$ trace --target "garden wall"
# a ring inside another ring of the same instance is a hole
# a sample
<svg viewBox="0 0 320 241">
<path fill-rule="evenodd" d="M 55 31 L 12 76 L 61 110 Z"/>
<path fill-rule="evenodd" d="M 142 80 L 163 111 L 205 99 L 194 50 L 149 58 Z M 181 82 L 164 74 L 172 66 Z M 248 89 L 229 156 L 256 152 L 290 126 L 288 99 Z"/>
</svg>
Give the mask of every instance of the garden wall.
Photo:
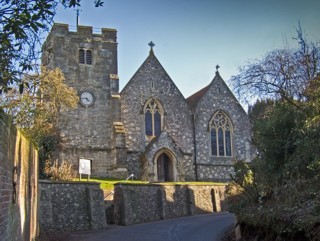
<svg viewBox="0 0 320 241">
<path fill-rule="evenodd" d="M 114 207 L 115 223 L 121 225 L 128 225 L 138 223 L 150 222 L 177 217 L 202 214 L 215 212 L 219 212 L 224 209 L 224 194 L 225 186 L 205 185 L 199 185 L 149 184 L 127 184 L 121 183 L 115 185 L 114 194 Z"/>
<path fill-rule="evenodd" d="M 0 196 L 0 241 L 24 241 L 35 240 L 37 233 L 37 195 L 38 169 L 37 152 L 26 138 L 15 127 L 7 116 L 0 110 Z"/>
<path fill-rule="evenodd" d="M 99 188 L 99 183 L 93 182 L 54 182 L 41 180 L 39 181 L 40 199 L 39 217 L 40 233 L 42 234 L 60 231 L 85 230 L 105 228 L 106 226 L 106 218 L 103 191 Z"/>
</svg>

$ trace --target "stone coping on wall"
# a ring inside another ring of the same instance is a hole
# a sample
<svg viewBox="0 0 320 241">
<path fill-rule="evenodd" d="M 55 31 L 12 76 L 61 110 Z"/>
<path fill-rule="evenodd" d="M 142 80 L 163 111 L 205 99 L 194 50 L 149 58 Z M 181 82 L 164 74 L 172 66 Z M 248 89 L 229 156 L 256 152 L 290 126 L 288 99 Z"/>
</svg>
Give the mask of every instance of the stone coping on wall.
<svg viewBox="0 0 320 241">
<path fill-rule="evenodd" d="M 193 182 L 187 183 L 189 182 L 184 183 L 168 182 L 158 182 L 140 183 L 142 184 L 137 183 L 119 182 L 114 184 L 114 185 L 118 185 L 137 186 L 175 186 L 225 186 L 228 184 L 226 183 L 217 183 L 203 182 L 199 181 L 201 182 Z"/>
<path fill-rule="evenodd" d="M 100 185 L 100 183 L 99 182 L 89 181 L 69 181 L 53 180 L 48 180 L 43 179 L 39 180 L 40 183 L 44 183 L 48 184 L 52 183 L 53 184 L 81 184 L 96 185 Z"/>
<path fill-rule="evenodd" d="M 137 186 L 225 186 L 228 184 L 221 182 L 221 183 L 199 182 L 193 182 L 187 183 L 189 182 L 184 183 L 168 182 L 159 182 L 139 183 L 133 183 L 121 181 L 114 183 L 114 185 L 118 185 Z M 100 185 L 100 183 L 99 182 L 91 181 L 69 181 L 51 180 L 47 180 L 43 179 L 38 181 L 40 182 L 38 183 L 55 184 L 66 184 L 77 185 L 81 184 L 94 185 Z"/>
</svg>

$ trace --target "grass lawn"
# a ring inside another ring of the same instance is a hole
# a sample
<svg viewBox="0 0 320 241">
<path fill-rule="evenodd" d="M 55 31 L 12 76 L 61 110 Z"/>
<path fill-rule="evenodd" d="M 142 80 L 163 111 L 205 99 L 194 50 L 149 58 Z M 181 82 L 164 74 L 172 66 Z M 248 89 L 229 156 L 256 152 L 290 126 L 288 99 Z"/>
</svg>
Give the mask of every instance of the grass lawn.
<svg viewBox="0 0 320 241">
<path fill-rule="evenodd" d="M 114 184 L 119 182 L 124 183 L 124 182 L 130 184 L 147 184 L 150 182 L 135 180 L 132 181 L 131 179 L 126 181 L 122 179 L 107 178 L 103 178 L 91 177 L 89 181 L 95 182 L 99 182 L 100 184 L 100 188 L 104 190 L 105 191 L 110 191 L 114 188 Z M 208 182 L 166 182 L 164 183 L 157 183 L 155 184 L 172 185 L 226 185 L 226 183 Z M 87 178 L 81 178 L 81 181 L 87 181 Z M 75 179 L 75 181 L 78 181 L 80 179 Z"/>
</svg>

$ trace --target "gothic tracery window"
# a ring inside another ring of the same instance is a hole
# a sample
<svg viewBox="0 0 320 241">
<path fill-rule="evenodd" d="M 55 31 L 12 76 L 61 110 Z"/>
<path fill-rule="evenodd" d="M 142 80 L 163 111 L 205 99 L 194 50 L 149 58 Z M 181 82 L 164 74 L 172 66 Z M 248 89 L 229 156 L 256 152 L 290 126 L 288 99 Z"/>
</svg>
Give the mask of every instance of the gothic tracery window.
<svg viewBox="0 0 320 241">
<path fill-rule="evenodd" d="M 157 136 L 161 133 L 162 125 L 163 109 L 161 105 L 158 101 L 154 99 L 151 99 L 146 103 L 144 111 L 145 117 L 145 133 L 147 137 L 151 138 L 155 136 Z"/>
<path fill-rule="evenodd" d="M 218 112 L 214 114 L 211 120 L 210 124 L 211 154 L 212 156 L 231 157 L 232 155 L 232 125 L 230 120 L 223 112 L 219 111 Z"/>
</svg>

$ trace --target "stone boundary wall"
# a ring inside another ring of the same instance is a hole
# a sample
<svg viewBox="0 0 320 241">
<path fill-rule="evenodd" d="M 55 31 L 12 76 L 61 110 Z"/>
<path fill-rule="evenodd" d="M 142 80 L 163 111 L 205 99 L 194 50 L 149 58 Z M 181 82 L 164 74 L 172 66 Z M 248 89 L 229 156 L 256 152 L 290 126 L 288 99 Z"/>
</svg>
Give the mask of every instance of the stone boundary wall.
<svg viewBox="0 0 320 241">
<path fill-rule="evenodd" d="M 114 207 L 115 223 L 119 225 L 129 225 L 139 223 L 149 222 L 172 218 L 184 216 L 210 213 L 223 211 L 225 198 L 224 194 L 225 186 L 209 185 L 199 185 L 151 184 L 147 184 L 143 185 L 139 184 L 128 184 L 121 183 L 115 184 L 114 195 Z"/>
<path fill-rule="evenodd" d="M 9 118 L 0 109 L 0 197 L 0 241 L 24 241 L 35 240 L 37 233 L 37 207 L 38 193 L 37 189 L 38 175 L 38 159 L 37 152 L 31 144 L 15 127 Z"/>
<path fill-rule="evenodd" d="M 98 183 L 94 182 L 55 182 L 40 180 L 39 183 L 39 194 L 40 198 L 39 213 L 40 234 L 51 233 L 62 231 L 83 230 L 100 229 L 106 227 L 106 218 L 103 192 Z"/>
</svg>

